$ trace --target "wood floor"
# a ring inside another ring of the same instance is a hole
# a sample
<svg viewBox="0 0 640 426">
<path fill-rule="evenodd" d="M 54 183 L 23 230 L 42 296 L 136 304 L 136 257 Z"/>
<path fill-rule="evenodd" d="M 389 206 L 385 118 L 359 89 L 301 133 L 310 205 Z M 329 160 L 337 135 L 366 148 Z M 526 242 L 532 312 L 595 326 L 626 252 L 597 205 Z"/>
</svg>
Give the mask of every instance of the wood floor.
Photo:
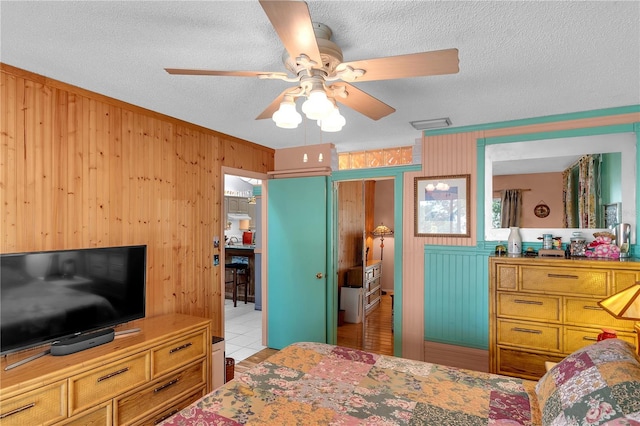
<svg viewBox="0 0 640 426">
<path fill-rule="evenodd" d="M 337 341 L 338 345 L 367 351 L 385 355 L 393 355 L 392 307 L 392 299 L 389 293 L 381 296 L 381 302 L 379 307 L 369 313 L 366 318 L 365 323 L 365 327 L 366 333 L 363 341 L 362 329 L 363 323 L 356 324 L 348 323 L 338 327 L 337 332 Z"/>
<path fill-rule="evenodd" d="M 381 297 L 381 303 L 379 307 L 366 316 L 365 324 L 367 332 L 363 343 L 362 332 L 362 323 L 356 324 L 345 323 L 337 328 L 337 345 L 365 350 L 371 352 L 387 355 L 393 355 L 392 308 L 391 310 L 392 303 L 390 294 L 386 294 Z M 249 369 L 271 356 L 279 351 L 267 348 L 240 362 L 235 365 L 235 372 L 243 372 Z"/>
</svg>

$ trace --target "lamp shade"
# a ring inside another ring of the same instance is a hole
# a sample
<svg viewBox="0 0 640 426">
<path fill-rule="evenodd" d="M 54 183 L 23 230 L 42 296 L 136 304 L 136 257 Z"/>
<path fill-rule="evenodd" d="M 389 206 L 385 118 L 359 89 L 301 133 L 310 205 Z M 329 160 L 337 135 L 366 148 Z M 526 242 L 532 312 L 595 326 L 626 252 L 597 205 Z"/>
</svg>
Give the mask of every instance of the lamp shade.
<svg viewBox="0 0 640 426">
<path fill-rule="evenodd" d="M 603 300 L 597 303 L 610 314 L 616 318 L 621 319 L 636 320 L 640 321 L 640 281 L 637 281 L 634 285 Z"/>
<path fill-rule="evenodd" d="M 239 230 L 249 230 L 250 221 L 247 219 L 243 219 L 239 220 Z"/>
<path fill-rule="evenodd" d="M 382 224 L 381 224 L 375 228 L 372 233 L 375 236 L 381 236 L 392 235 L 393 231 L 389 228 L 386 226 Z"/>
</svg>

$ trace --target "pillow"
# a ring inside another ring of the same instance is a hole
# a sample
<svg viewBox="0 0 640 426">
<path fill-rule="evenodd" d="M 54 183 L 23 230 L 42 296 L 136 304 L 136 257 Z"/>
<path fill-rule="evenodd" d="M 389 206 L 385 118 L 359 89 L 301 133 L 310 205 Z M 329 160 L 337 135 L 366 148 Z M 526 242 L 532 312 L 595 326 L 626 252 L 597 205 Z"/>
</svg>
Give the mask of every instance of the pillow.
<svg viewBox="0 0 640 426">
<path fill-rule="evenodd" d="M 541 410 L 543 425 L 640 425 L 640 361 L 635 353 L 632 345 L 619 339 L 607 339 L 577 350 L 547 372 L 537 383 L 536 392 Z"/>
</svg>

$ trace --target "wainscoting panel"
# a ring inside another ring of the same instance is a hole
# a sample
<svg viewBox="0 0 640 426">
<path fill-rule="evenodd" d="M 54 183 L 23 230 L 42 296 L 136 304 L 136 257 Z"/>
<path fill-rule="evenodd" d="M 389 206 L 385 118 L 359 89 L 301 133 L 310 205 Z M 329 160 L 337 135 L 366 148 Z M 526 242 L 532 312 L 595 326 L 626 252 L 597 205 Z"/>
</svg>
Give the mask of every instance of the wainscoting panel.
<svg viewBox="0 0 640 426">
<path fill-rule="evenodd" d="M 488 256 L 486 252 L 480 252 L 477 248 L 444 246 L 425 246 L 424 253 L 425 274 L 424 289 L 424 301 L 425 340 L 480 349 L 487 349 L 488 341 Z"/>
</svg>

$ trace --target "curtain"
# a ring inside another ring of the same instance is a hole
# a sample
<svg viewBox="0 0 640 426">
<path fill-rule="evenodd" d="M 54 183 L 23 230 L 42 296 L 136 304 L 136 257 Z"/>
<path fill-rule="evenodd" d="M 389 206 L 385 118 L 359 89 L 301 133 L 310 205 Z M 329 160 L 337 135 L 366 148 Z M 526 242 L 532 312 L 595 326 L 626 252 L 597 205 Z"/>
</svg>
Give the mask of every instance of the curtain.
<svg viewBox="0 0 640 426">
<path fill-rule="evenodd" d="M 585 155 L 579 159 L 577 163 L 563 172 L 563 201 L 565 212 L 563 221 L 566 228 L 597 228 L 597 206 L 599 195 L 599 155 Z"/>
<path fill-rule="evenodd" d="M 520 223 L 522 208 L 522 190 L 518 189 L 507 189 L 502 191 L 501 200 L 501 228 L 516 227 L 520 227 Z"/>
<path fill-rule="evenodd" d="M 576 228 L 577 227 L 576 199 L 573 174 L 571 169 L 568 169 L 563 172 L 563 201 L 564 209 L 563 224 L 564 228 Z"/>
</svg>

